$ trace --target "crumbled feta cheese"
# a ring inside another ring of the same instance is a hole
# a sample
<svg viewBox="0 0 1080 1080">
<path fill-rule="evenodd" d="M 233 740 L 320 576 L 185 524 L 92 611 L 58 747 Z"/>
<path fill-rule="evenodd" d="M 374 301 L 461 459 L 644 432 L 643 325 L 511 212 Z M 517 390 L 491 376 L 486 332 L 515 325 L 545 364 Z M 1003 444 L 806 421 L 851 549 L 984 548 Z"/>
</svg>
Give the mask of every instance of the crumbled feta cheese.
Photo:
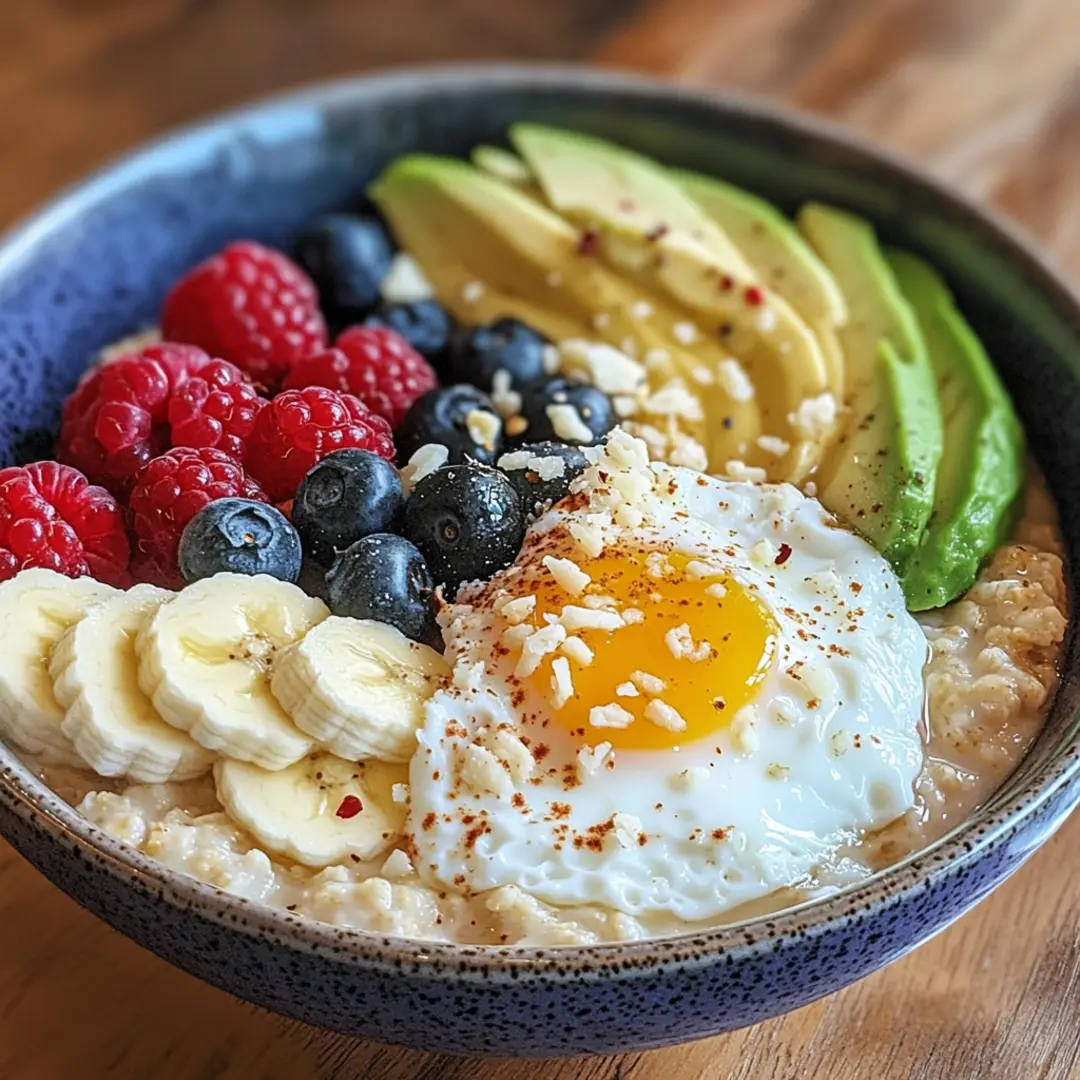
<svg viewBox="0 0 1080 1080">
<path fill-rule="evenodd" d="M 558 372 L 560 365 L 560 356 L 559 351 L 556 346 L 549 344 L 544 346 L 542 353 L 542 366 L 545 374 L 552 375 Z"/>
<path fill-rule="evenodd" d="M 586 573 L 574 562 L 570 560 L 547 555 L 542 558 L 542 565 L 549 571 L 556 582 L 564 591 L 575 596 L 580 595 L 591 581 L 591 577 Z"/>
<path fill-rule="evenodd" d="M 653 370 L 665 367 L 669 364 L 671 359 L 669 351 L 663 348 L 655 347 L 646 351 L 643 358 L 643 362 L 648 370 Z"/>
<path fill-rule="evenodd" d="M 831 393 L 825 392 L 815 397 L 804 399 L 795 411 L 788 415 L 788 419 L 795 431 L 802 436 L 809 439 L 818 439 L 828 434 L 834 426 L 837 415 L 837 401 Z"/>
<path fill-rule="evenodd" d="M 380 871 L 382 877 L 391 880 L 399 880 L 411 876 L 415 871 L 406 852 L 400 848 L 393 850 L 384 862 Z"/>
<path fill-rule="evenodd" d="M 757 446 L 764 451 L 780 458 L 790 450 L 790 444 L 785 440 L 779 437 L 774 436 L 762 435 L 756 441 Z"/>
<path fill-rule="evenodd" d="M 724 584 L 719 582 L 715 582 L 706 587 L 705 594 L 710 597 L 716 599 L 724 599 L 727 594 L 727 590 Z"/>
<path fill-rule="evenodd" d="M 462 784 L 470 790 L 478 794 L 490 793 L 500 797 L 507 796 L 513 793 L 513 784 L 507 772 L 492 753 L 483 747 L 470 743 L 458 747 L 458 773 Z"/>
<path fill-rule="evenodd" d="M 484 295 L 486 290 L 482 282 L 476 281 L 472 281 L 465 284 L 462 290 L 462 298 L 465 303 L 472 304 L 477 303 Z"/>
<path fill-rule="evenodd" d="M 397 804 L 404 804 L 408 802 L 409 798 L 409 785 L 404 783 L 394 783 L 391 790 L 392 801 Z"/>
<path fill-rule="evenodd" d="M 767 478 L 766 469 L 750 466 L 741 461 L 733 460 L 726 463 L 725 470 L 727 476 L 734 480 L 752 483 L 764 483 Z"/>
<path fill-rule="evenodd" d="M 688 791 L 692 789 L 708 779 L 709 775 L 708 769 L 702 766 L 694 766 L 685 769 L 671 777 L 670 784 L 675 790 Z"/>
<path fill-rule="evenodd" d="M 613 702 L 602 706 L 593 706 L 589 712 L 589 722 L 591 726 L 603 728 L 626 728 L 635 720 L 634 715 L 624 708 Z"/>
<path fill-rule="evenodd" d="M 834 596 L 838 593 L 841 582 L 839 577 L 832 569 L 823 569 L 813 573 L 806 578 L 807 582 L 818 595 L 827 596 Z"/>
<path fill-rule="evenodd" d="M 625 394 L 634 395 L 646 383 L 646 372 L 644 367 L 628 355 L 625 347 L 622 352 L 605 343 L 595 343 L 580 339 L 568 339 L 559 346 L 561 370 L 569 375 L 578 375 L 608 395 Z"/>
<path fill-rule="evenodd" d="M 617 507 L 614 513 L 614 520 L 616 524 L 625 529 L 636 529 L 644 522 L 644 513 L 628 503 L 624 503 Z"/>
<path fill-rule="evenodd" d="M 702 386 L 709 386 L 714 384 L 715 378 L 713 371 L 707 366 L 703 364 L 697 364 L 691 370 L 690 375 L 693 381 Z"/>
<path fill-rule="evenodd" d="M 601 312 L 593 316 L 591 322 L 594 329 L 602 331 L 610 325 L 611 317 L 609 313 Z"/>
<path fill-rule="evenodd" d="M 534 757 L 520 737 L 512 731 L 505 729 L 497 729 L 492 740 L 496 754 L 500 756 L 512 779 L 518 784 L 527 782 L 534 773 L 536 765 Z"/>
<path fill-rule="evenodd" d="M 639 409 L 639 402 L 637 398 L 626 395 L 618 395 L 612 396 L 612 406 L 617 416 L 621 419 L 629 418 L 637 413 Z"/>
<path fill-rule="evenodd" d="M 508 419 L 520 413 L 522 406 L 522 397 L 520 393 L 512 389 L 512 377 L 510 372 L 501 368 L 494 373 L 492 380 L 492 391 L 490 396 L 492 403 L 503 419 Z"/>
<path fill-rule="evenodd" d="M 643 622 L 645 617 L 644 612 L 637 608 L 629 607 L 623 609 L 621 613 L 623 621 L 625 625 L 633 625 Z"/>
<path fill-rule="evenodd" d="M 670 381 L 662 388 L 649 396 L 642 404 L 643 411 L 653 416 L 672 416 L 691 422 L 698 422 L 704 419 L 703 407 L 699 398 L 690 392 L 681 380 L 675 379 Z"/>
<path fill-rule="evenodd" d="M 699 334 L 698 329 L 694 323 L 687 321 L 681 321 L 674 324 L 672 331 L 672 337 L 680 344 L 686 346 L 691 346 L 697 341 Z"/>
<path fill-rule="evenodd" d="M 751 754 L 759 748 L 760 742 L 755 729 L 755 724 L 757 717 L 756 708 L 752 705 L 745 705 L 737 711 L 732 721 L 730 731 L 732 739 L 736 749 L 745 754 Z"/>
<path fill-rule="evenodd" d="M 535 632 L 535 628 L 526 622 L 518 625 L 513 625 L 504 630 L 500 636 L 500 643 L 511 649 L 520 649 L 528 637 Z"/>
<path fill-rule="evenodd" d="M 646 706 L 644 712 L 644 718 L 651 723 L 666 730 L 678 733 L 686 730 L 687 724 L 683 717 L 673 708 L 658 698 L 653 698 Z"/>
<path fill-rule="evenodd" d="M 775 310 L 771 307 L 766 306 L 759 311 L 755 319 L 755 324 L 758 330 L 764 333 L 768 333 L 775 329 L 777 322 L 777 316 Z"/>
<path fill-rule="evenodd" d="M 773 567 L 778 553 L 776 547 L 767 539 L 761 539 L 750 550 L 750 561 L 759 568 L 764 569 Z"/>
<path fill-rule="evenodd" d="M 541 480 L 546 482 L 565 475 L 566 469 L 566 462 L 562 457 L 555 455 L 539 456 L 529 451 L 515 451 L 501 455 L 497 462 L 498 468 L 504 471 L 510 471 L 525 469 L 536 473 Z"/>
<path fill-rule="evenodd" d="M 721 576 L 727 572 L 724 566 L 714 563 L 697 559 L 690 559 L 686 565 L 686 572 L 689 578 L 700 579 Z"/>
<path fill-rule="evenodd" d="M 705 471 L 708 464 L 707 454 L 702 444 L 692 437 L 682 432 L 675 432 L 671 437 L 672 449 L 668 452 L 667 457 L 671 464 L 699 471 Z"/>
<path fill-rule="evenodd" d="M 474 663 L 458 662 L 453 669 L 452 684 L 456 689 L 465 690 L 479 690 L 483 683 L 486 673 L 484 661 L 480 660 Z"/>
<path fill-rule="evenodd" d="M 500 418 L 494 414 L 484 409 L 474 409 L 467 414 L 465 418 L 466 429 L 473 443 L 490 451 L 494 449 L 495 443 L 503 427 Z"/>
<path fill-rule="evenodd" d="M 579 767 L 586 776 L 595 775 L 613 756 L 613 748 L 611 743 L 606 741 L 597 744 L 595 747 L 583 746 L 577 752 L 577 759 Z"/>
<path fill-rule="evenodd" d="M 667 631 L 664 640 L 673 657 L 678 660 L 685 659 L 695 663 L 708 659 L 712 651 L 711 645 L 705 640 L 695 643 L 688 624 L 684 623 Z"/>
<path fill-rule="evenodd" d="M 502 598 L 492 606 L 495 613 L 503 616 L 509 622 L 514 625 L 524 622 L 532 613 L 536 605 L 536 595 L 527 595 L 526 596 Z"/>
<path fill-rule="evenodd" d="M 724 358 L 717 366 L 717 375 L 719 383 L 724 392 L 735 402 L 743 403 L 752 400 L 755 395 L 755 389 L 751 380 L 742 365 L 735 358 Z"/>
<path fill-rule="evenodd" d="M 566 631 L 575 631 L 585 629 L 596 629 L 610 631 L 617 629 L 623 625 L 620 615 L 616 612 L 603 610 L 592 610 L 586 607 L 573 605 L 567 605 L 562 608 L 559 618 L 559 622 Z"/>
<path fill-rule="evenodd" d="M 623 848 L 632 848 L 638 846 L 641 838 L 645 833 L 640 819 L 634 815 L 617 811 L 613 816 L 611 820 L 614 827 L 614 834 L 617 841 Z"/>
<path fill-rule="evenodd" d="M 639 691 L 631 682 L 627 681 L 616 686 L 616 695 L 622 697 L 635 697 L 639 696 Z"/>
<path fill-rule="evenodd" d="M 555 651 L 566 637 L 566 628 L 558 623 L 551 623 L 534 631 L 523 642 L 520 656 L 514 670 L 514 675 L 518 678 L 524 678 L 535 672 L 544 656 Z"/>
<path fill-rule="evenodd" d="M 582 639 L 572 635 L 566 637 L 560 645 L 560 651 L 583 667 L 590 665 L 594 658 L 594 653 Z"/>
<path fill-rule="evenodd" d="M 552 693 L 552 705 L 557 710 L 562 708 L 573 696 L 574 692 L 572 678 L 568 660 L 561 656 L 555 658 L 552 662 L 552 674 L 551 679 Z"/>
<path fill-rule="evenodd" d="M 417 261 L 406 253 L 399 253 L 394 256 L 389 269 L 380 285 L 380 295 L 389 304 L 412 303 L 432 299 L 435 295 L 433 287 Z"/>
<path fill-rule="evenodd" d="M 806 480 L 803 485 L 803 493 L 808 497 L 813 498 L 817 496 L 817 486 L 815 482 L 811 480 Z"/>
<path fill-rule="evenodd" d="M 586 522 L 574 521 L 569 524 L 568 530 L 578 546 L 588 558 L 596 558 L 602 553 L 604 546 L 604 535 L 602 529 Z"/>
<path fill-rule="evenodd" d="M 662 679 L 640 670 L 634 670 L 630 676 L 630 681 L 646 696 L 654 697 L 666 691 L 667 685 Z"/>
<path fill-rule="evenodd" d="M 655 309 L 649 301 L 641 299 L 634 302 L 629 309 L 629 313 L 632 318 L 642 320 L 650 318 L 654 313 Z"/>
<path fill-rule="evenodd" d="M 409 459 L 408 463 L 399 471 L 403 489 L 408 494 L 421 479 L 445 465 L 449 456 L 449 450 L 445 445 L 434 443 L 428 443 L 417 449 Z"/>
<path fill-rule="evenodd" d="M 545 412 L 557 437 L 563 440 L 580 443 L 592 442 L 594 434 L 584 421 L 576 407 L 567 403 L 550 404 L 545 407 Z"/>
</svg>

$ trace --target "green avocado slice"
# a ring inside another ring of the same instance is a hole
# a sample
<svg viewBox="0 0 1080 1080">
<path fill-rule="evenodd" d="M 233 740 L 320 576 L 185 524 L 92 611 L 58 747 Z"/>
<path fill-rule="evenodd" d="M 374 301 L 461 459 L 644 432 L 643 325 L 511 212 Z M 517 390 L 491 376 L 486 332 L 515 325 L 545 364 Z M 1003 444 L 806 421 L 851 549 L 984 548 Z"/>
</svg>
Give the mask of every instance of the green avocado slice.
<svg viewBox="0 0 1080 1080">
<path fill-rule="evenodd" d="M 933 511 L 922 543 L 903 570 L 903 586 L 912 611 L 940 607 L 965 592 L 972 584 L 981 565 L 1003 539 L 1011 524 L 1011 513 L 1024 477 L 1024 443 L 1022 430 L 1011 401 L 979 339 L 954 304 L 953 298 L 938 273 L 921 259 L 909 253 L 890 249 L 886 255 L 905 297 L 915 310 L 936 376 L 944 427 L 944 451 L 938 473 Z"/>
<path fill-rule="evenodd" d="M 818 488 L 823 505 L 863 535 L 901 572 L 919 545 L 933 506 L 935 480 L 942 452 L 942 425 L 934 374 L 914 312 L 904 298 L 869 223 L 852 214 L 813 202 L 803 207 L 798 218 L 800 228 L 833 273 L 847 301 L 849 320 L 838 332 L 844 354 L 846 419 L 840 436 L 824 463 Z"/>
<path fill-rule="evenodd" d="M 841 392 L 831 379 L 818 339 L 780 292 L 763 288 L 756 272 L 728 235 L 660 164 L 621 147 L 588 136 L 533 124 L 511 126 L 510 139 L 527 163 L 552 209 L 595 235 L 601 259 L 625 279 L 686 309 L 701 340 L 721 341 L 746 369 L 761 407 L 763 434 L 781 447 L 778 455 L 763 447 L 760 440 L 725 453 L 731 442 L 717 425 L 711 433 L 709 449 L 712 467 L 721 470 L 732 458 L 765 467 L 771 479 L 797 482 L 815 469 L 832 432 L 828 424 L 811 430 L 793 421 L 805 401 Z"/>
</svg>

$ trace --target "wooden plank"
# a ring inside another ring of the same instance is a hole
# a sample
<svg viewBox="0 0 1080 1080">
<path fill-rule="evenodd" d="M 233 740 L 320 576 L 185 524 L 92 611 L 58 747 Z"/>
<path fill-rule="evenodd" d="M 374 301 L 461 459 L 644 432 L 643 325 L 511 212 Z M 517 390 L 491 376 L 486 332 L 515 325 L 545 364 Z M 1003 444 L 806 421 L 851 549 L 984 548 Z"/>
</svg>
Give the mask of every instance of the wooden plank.
<svg viewBox="0 0 1080 1080">
<path fill-rule="evenodd" d="M 1021 221 L 1075 274 L 1080 272 L 1080 7 L 1070 0 L 654 0 L 630 9 L 618 0 L 554 0 L 543 5 L 495 5 L 483 0 L 399 0 L 389 8 L 340 0 L 230 0 L 210 5 L 171 0 L 113 0 L 85 5 L 43 0 L 36 4 L 0 4 L 0 148 L 7 166 L 0 190 L 0 221 L 5 221 L 102 158 L 170 124 L 287 83 L 378 65 L 447 56 L 596 57 L 604 63 L 641 68 L 688 84 L 745 89 L 840 119 L 908 154 Z M 894 966 L 824 1001 L 757 1027 L 687 1047 L 589 1062 L 470 1062 L 359 1043 L 279 1020 L 174 970 L 96 922 L 0 844 L 0 1075 L 7 1080 L 50 1080 L 54 1077 L 365 1078 L 375 1080 L 799 1080 L 1080 1078 L 1080 825 L 1077 816 L 1023 871 L 957 925 Z"/>
</svg>

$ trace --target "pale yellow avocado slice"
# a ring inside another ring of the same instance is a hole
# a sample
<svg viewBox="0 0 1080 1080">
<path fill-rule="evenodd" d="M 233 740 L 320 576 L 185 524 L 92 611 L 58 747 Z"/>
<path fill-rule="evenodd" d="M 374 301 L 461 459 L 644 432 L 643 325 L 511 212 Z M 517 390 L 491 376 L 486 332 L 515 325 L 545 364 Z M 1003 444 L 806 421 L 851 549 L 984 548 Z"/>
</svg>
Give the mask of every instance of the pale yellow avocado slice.
<svg viewBox="0 0 1080 1080">
<path fill-rule="evenodd" d="M 720 226 L 654 161 L 592 137 L 532 124 L 513 125 L 510 136 L 553 208 L 585 229 L 596 230 L 603 258 L 624 277 L 688 310 L 705 340 L 717 340 L 746 367 L 761 408 L 763 434 L 782 440 L 789 449 L 779 457 L 755 444 L 747 447 L 741 459 L 765 467 L 771 478 L 798 481 L 814 470 L 833 432 L 828 429 L 810 432 L 794 426 L 791 419 L 803 402 L 834 391 L 820 345 L 808 326 L 778 293 L 762 288 L 757 274 Z M 710 439 L 710 463 L 718 469 L 725 465 L 718 448 Z"/>
<path fill-rule="evenodd" d="M 845 417 L 841 435 L 824 464 L 818 496 L 828 509 L 867 538 L 900 572 L 921 541 L 933 504 L 935 480 L 942 453 L 942 422 L 935 378 L 918 322 L 883 254 L 870 224 L 857 216 L 820 204 L 808 204 L 799 212 L 798 225 L 835 276 L 848 301 L 849 321 L 839 331 L 846 367 Z"/>
<path fill-rule="evenodd" d="M 843 295 L 832 274 L 799 232 L 794 223 L 766 200 L 719 179 L 683 170 L 669 170 L 671 176 L 724 231 L 745 257 L 761 280 L 782 296 L 813 331 L 820 345 L 830 385 L 839 399 L 843 391 L 843 359 L 835 328 L 847 322 L 848 313 Z"/>
<path fill-rule="evenodd" d="M 440 299 L 460 322 L 475 324 L 503 316 L 517 316 L 557 342 L 572 337 L 603 340 L 645 359 L 655 389 L 677 374 L 693 383 L 695 369 L 716 367 L 728 354 L 719 341 L 702 338 L 692 349 L 679 346 L 672 329 L 687 318 L 685 312 L 612 270 L 597 258 L 579 253 L 580 231 L 528 195 L 460 160 L 426 155 L 411 155 L 397 159 L 371 186 L 370 195 L 384 213 L 400 245 L 419 261 Z M 763 431 L 758 399 L 735 401 L 718 385 L 694 386 L 702 395 L 705 414 L 700 421 L 685 422 L 682 428 L 717 452 L 718 465 L 740 457 Z M 640 314 L 643 303 L 652 312 L 647 317 Z"/>
</svg>

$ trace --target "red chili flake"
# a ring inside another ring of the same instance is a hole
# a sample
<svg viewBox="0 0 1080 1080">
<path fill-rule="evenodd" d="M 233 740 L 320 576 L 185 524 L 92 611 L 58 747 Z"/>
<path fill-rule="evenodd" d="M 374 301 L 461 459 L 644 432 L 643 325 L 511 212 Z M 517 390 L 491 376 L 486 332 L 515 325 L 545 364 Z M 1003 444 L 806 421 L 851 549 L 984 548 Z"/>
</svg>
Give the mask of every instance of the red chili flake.
<svg viewBox="0 0 1080 1080">
<path fill-rule="evenodd" d="M 763 289 L 756 285 L 750 286 L 745 290 L 744 296 L 747 303 L 751 306 L 759 306 L 765 302 L 765 295 Z"/>
<path fill-rule="evenodd" d="M 596 229 L 587 229 L 580 234 L 577 246 L 577 253 L 581 255 L 593 255 L 599 252 L 601 245 L 601 235 Z"/>
<path fill-rule="evenodd" d="M 657 242 L 670 232 L 670 228 L 665 224 L 659 224 L 646 235 L 647 240 L 653 242 Z"/>
<path fill-rule="evenodd" d="M 364 809 L 363 804 L 360 798 L 354 795 L 346 795 L 335 813 L 337 817 L 343 819 L 350 819 L 358 815 Z"/>
<path fill-rule="evenodd" d="M 788 561 L 792 554 L 792 549 L 790 545 L 786 543 L 782 543 L 780 546 L 779 552 L 774 561 L 776 565 L 782 565 Z"/>
<path fill-rule="evenodd" d="M 722 292 L 730 292 L 734 287 L 734 280 L 732 276 L 727 274 L 725 274 L 719 278 L 719 286 Z"/>
</svg>

